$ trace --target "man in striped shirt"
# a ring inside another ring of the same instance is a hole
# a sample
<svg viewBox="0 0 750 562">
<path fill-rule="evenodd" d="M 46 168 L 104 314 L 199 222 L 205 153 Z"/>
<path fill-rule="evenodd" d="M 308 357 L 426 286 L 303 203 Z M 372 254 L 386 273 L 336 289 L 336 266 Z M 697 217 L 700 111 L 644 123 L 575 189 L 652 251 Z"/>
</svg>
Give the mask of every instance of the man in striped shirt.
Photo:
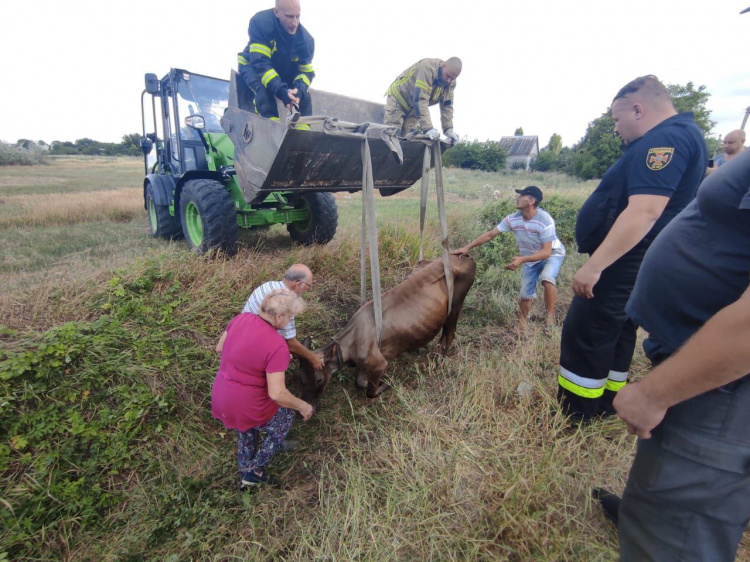
<svg viewBox="0 0 750 562">
<path fill-rule="evenodd" d="M 469 244 L 451 252 L 456 255 L 467 254 L 469 250 L 490 241 L 502 232 L 513 232 L 519 247 L 520 255 L 513 258 L 505 268 L 509 270 L 514 270 L 523 265 L 523 274 L 519 308 L 519 326 L 523 331 L 527 326 L 529 312 L 533 301 L 536 297 L 537 284 L 540 279 L 543 286 L 547 328 L 555 324 L 555 307 L 557 299 L 556 280 L 565 257 L 565 248 L 556 235 L 554 219 L 545 211 L 538 207 L 544 195 L 537 186 L 529 186 L 521 190 L 515 190 L 519 194 L 516 200 L 517 212 L 507 216 L 494 228 L 481 235 Z"/>
<path fill-rule="evenodd" d="M 286 288 L 300 296 L 312 287 L 313 275 L 309 268 L 303 264 L 293 264 L 285 273 L 281 281 L 269 281 L 256 288 L 249 297 L 242 312 L 258 314 L 263 299 L 273 291 Z M 287 325 L 277 331 L 286 341 L 291 354 L 305 359 L 318 370 L 323 368 L 324 362 L 321 354 L 315 353 L 308 349 L 296 339 L 296 330 L 295 319 L 293 316 Z"/>
</svg>

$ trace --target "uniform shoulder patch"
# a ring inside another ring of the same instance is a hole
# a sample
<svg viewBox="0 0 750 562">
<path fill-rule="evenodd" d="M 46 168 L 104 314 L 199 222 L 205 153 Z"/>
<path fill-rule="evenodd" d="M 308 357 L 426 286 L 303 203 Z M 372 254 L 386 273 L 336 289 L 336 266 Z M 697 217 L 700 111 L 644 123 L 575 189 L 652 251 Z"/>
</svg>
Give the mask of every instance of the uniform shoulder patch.
<svg viewBox="0 0 750 562">
<path fill-rule="evenodd" d="M 646 158 L 646 164 L 648 168 L 653 171 L 657 171 L 667 167 L 672 160 L 675 149 L 674 147 L 657 147 L 649 149 Z"/>
</svg>

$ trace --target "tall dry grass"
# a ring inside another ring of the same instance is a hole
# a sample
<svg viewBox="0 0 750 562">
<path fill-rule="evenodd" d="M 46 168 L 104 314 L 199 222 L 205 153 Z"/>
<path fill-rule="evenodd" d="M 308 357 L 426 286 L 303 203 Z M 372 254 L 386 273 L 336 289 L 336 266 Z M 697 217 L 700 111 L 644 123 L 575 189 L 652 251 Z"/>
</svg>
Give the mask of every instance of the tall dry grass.
<svg viewBox="0 0 750 562">
<path fill-rule="evenodd" d="M 120 222 L 128 221 L 142 215 L 144 211 L 142 189 L 138 188 L 121 188 L 113 190 L 59 194 L 51 194 L 7 195 L 2 198 L 3 203 L 0 207 L 0 228 L 52 226 L 53 225 L 74 225 L 79 223 L 104 220 Z"/>
</svg>

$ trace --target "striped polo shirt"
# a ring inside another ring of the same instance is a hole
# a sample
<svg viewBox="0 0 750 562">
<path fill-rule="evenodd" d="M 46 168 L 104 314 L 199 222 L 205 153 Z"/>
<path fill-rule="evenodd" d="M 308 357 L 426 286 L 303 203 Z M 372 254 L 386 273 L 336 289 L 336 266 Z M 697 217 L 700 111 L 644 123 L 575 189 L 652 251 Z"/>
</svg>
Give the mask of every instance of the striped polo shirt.
<svg viewBox="0 0 750 562">
<path fill-rule="evenodd" d="M 554 219 L 543 209 L 538 208 L 534 217 L 527 221 L 525 221 L 520 211 L 507 216 L 496 226 L 500 232 L 513 232 L 516 238 L 521 255 L 529 255 L 541 250 L 544 243 L 552 242 L 552 251 L 551 256 L 558 256 L 565 255 L 565 248 L 556 235 Z"/>
</svg>

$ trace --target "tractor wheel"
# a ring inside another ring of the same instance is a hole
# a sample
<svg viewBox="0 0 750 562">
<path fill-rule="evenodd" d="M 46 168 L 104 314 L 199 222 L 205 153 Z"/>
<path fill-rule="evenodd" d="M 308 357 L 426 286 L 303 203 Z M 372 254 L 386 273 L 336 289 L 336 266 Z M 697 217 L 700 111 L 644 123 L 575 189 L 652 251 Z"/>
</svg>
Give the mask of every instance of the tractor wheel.
<svg viewBox="0 0 750 562">
<path fill-rule="evenodd" d="M 152 236 L 171 240 L 182 238 L 182 232 L 179 219 L 170 214 L 168 205 L 159 205 L 155 203 L 154 192 L 153 186 L 149 183 L 146 188 L 145 202 L 148 214 L 148 219 Z"/>
<path fill-rule="evenodd" d="M 187 243 L 190 248 L 200 254 L 204 253 L 212 249 L 218 249 L 232 256 L 236 251 L 238 230 L 236 213 L 229 193 L 221 182 L 207 179 L 188 180 L 184 185 L 180 199 L 180 214 L 183 232 Z"/>
<path fill-rule="evenodd" d="M 326 244 L 334 238 L 338 223 L 338 212 L 334 196 L 330 193 L 308 193 L 301 196 L 295 203 L 295 208 L 308 209 L 309 213 L 308 219 L 288 224 L 287 229 L 292 239 L 297 242 L 305 245 L 320 244 Z"/>
</svg>

